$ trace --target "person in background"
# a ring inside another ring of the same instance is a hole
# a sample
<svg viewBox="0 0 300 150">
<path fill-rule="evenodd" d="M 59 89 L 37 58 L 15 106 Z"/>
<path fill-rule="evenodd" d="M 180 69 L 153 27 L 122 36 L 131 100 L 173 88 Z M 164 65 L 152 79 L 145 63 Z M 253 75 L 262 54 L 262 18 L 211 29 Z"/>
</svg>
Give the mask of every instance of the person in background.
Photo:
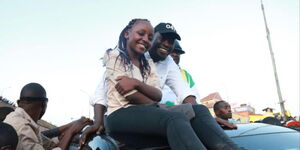
<svg viewBox="0 0 300 150">
<path fill-rule="evenodd" d="M 48 99 L 46 95 L 46 91 L 40 84 L 36 83 L 29 83 L 23 87 L 20 94 L 20 98 L 17 102 L 18 106 L 15 110 L 6 116 L 4 122 L 10 124 L 17 131 L 18 137 L 19 142 L 16 150 L 31 150 L 56 149 L 54 150 L 66 149 L 73 135 L 77 133 L 86 125 L 90 123 L 90 120 L 86 118 L 82 118 L 78 120 L 63 126 L 55 129 L 59 136 L 60 136 L 60 140 L 58 144 L 54 142 L 45 136 L 40 132 L 40 127 L 37 123 L 38 120 L 41 119 L 46 111 Z"/>
<path fill-rule="evenodd" d="M 284 125 L 290 128 L 296 129 L 296 130 L 300 131 L 300 117 L 299 116 L 295 116 L 295 117 L 285 123 Z"/>
<path fill-rule="evenodd" d="M 213 107 L 216 118 L 215 119 L 221 126 L 222 128 L 237 129 L 237 127 L 232 121 L 228 120 L 232 118 L 232 116 L 231 107 L 228 102 L 221 100 L 215 103 Z"/>
<path fill-rule="evenodd" d="M 266 117 L 275 117 L 274 112 L 273 113 L 274 108 L 270 108 L 268 107 L 262 110 L 264 113 L 262 114 Z"/>
<path fill-rule="evenodd" d="M 0 122 L 0 150 L 15 150 L 17 146 L 18 142 L 18 137 L 16 132 L 14 128 L 10 125 L 6 123 L 2 122 Z"/>
<path fill-rule="evenodd" d="M 178 66 L 180 70 L 180 72 L 184 80 L 188 85 L 194 93 L 197 99 L 197 100 L 195 101 L 200 102 L 200 96 L 195 84 L 195 83 L 192 77 L 186 70 L 181 68 L 179 64 L 180 62 L 180 58 L 182 54 L 185 54 L 185 52 L 181 47 L 178 41 L 179 40 L 175 40 L 175 44 L 174 49 L 170 54 L 174 61 Z M 176 101 L 177 97 L 175 93 L 167 86 L 164 86 L 163 91 L 162 89 L 163 95 L 163 97 L 161 103 L 167 104 L 168 105 L 172 105 L 176 104 Z"/>
</svg>

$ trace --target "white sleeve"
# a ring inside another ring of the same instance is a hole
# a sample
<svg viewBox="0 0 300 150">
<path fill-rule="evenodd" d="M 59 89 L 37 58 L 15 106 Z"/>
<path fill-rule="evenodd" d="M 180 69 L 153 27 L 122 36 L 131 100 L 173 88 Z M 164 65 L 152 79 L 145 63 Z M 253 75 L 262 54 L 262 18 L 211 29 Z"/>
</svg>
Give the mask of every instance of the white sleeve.
<svg viewBox="0 0 300 150">
<path fill-rule="evenodd" d="M 107 106 L 106 97 L 107 89 L 105 85 L 105 76 L 103 73 L 103 76 L 102 76 L 100 81 L 96 89 L 93 97 L 90 101 L 90 103 L 93 107 L 96 104 L 100 104 L 106 106 Z"/>
<path fill-rule="evenodd" d="M 169 86 L 177 96 L 177 102 L 178 104 L 182 104 L 183 100 L 188 96 L 192 95 L 195 96 L 194 92 L 190 89 L 188 85 L 184 80 L 180 72 L 179 68 L 175 62 L 174 63 L 173 59 L 169 59 L 168 66 L 168 70 L 169 68 L 167 75 L 166 82 L 165 84 Z"/>
<path fill-rule="evenodd" d="M 169 86 L 165 85 L 167 86 L 163 86 L 163 89 L 161 90 L 162 94 L 162 97 L 160 102 L 158 102 L 162 104 L 166 104 L 170 103 L 169 104 L 171 103 L 176 104 L 176 101 L 177 97 L 175 93 L 174 94 L 173 90 L 171 90 Z"/>
<path fill-rule="evenodd" d="M 200 99 L 200 95 L 196 86 L 195 84 L 191 89 L 194 93 L 195 97 L 196 95 L 196 100 L 198 104 L 201 104 Z"/>
</svg>

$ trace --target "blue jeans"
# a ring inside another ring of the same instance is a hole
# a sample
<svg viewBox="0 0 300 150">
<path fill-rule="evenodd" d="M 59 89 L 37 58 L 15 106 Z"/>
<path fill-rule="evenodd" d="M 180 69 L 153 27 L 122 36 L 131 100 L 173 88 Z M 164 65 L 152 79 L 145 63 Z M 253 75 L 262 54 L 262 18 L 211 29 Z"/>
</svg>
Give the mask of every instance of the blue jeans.
<svg viewBox="0 0 300 150">
<path fill-rule="evenodd" d="M 211 149 L 216 150 L 220 149 L 233 150 L 240 149 L 224 132 L 222 128 L 218 125 L 206 107 L 202 105 L 192 105 L 195 112 L 195 117 L 189 121 L 181 112 L 176 112 L 170 111 L 160 108 L 155 105 L 138 105 L 136 106 L 131 106 L 127 108 L 122 108 L 114 112 L 107 117 L 107 128 L 109 132 L 114 134 L 119 133 L 138 134 L 146 136 L 155 136 L 166 137 L 169 145 L 172 150 L 202 150 Z"/>
</svg>

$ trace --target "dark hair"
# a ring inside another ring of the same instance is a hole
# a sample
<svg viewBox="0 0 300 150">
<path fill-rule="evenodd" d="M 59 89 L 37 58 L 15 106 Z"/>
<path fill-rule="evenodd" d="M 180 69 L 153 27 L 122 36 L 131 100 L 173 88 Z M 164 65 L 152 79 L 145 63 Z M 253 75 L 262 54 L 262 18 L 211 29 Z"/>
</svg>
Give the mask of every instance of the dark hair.
<svg viewBox="0 0 300 150">
<path fill-rule="evenodd" d="M 218 101 L 214 104 L 213 108 L 215 112 L 216 111 L 220 109 L 220 104 L 222 103 L 226 103 L 226 101 L 222 100 Z"/>
<path fill-rule="evenodd" d="M 4 106 L 5 107 L 0 107 L 0 121 L 3 121 L 10 112 L 14 111 L 14 109 L 13 108 Z"/>
<path fill-rule="evenodd" d="M 128 24 L 122 31 L 119 36 L 119 39 L 117 47 L 119 49 L 120 53 L 117 59 L 120 57 L 122 63 L 123 62 L 125 70 L 130 69 L 132 69 L 132 64 L 126 48 L 127 44 L 127 40 L 124 35 L 128 30 L 132 29 L 133 26 L 139 21 L 145 21 L 150 23 L 150 21 L 146 19 L 142 19 L 138 18 L 136 19 L 132 19 Z M 139 69 L 140 69 L 143 79 L 146 79 L 150 73 L 150 68 L 149 64 L 144 55 L 141 55 L 139 58 L 139 60 L 141 64 Z M 113 49 L 108 49 L 107 52 L 111 51 Z"/>
<path fill-rule="evenodd" d="M 18 142 L 18 136 L 14 128 L 10 125 L 6 123 L 2 122 L 0 122 L 0 148 L 4 146 L 11 146 L 12 149 L 15 150 L 17 146 Z"/>
<path fill-rule="evenodd" d="M 43 86 L 37 83 L 28 83 L 30 84 L 26 84 L 22 89 L 20 95 L 20 100 L 24 100 L 37 99 L 42 101 L 46 101 L 47 100 L 46 95 L 46 91 L 43 87 Z"/>
</svg>

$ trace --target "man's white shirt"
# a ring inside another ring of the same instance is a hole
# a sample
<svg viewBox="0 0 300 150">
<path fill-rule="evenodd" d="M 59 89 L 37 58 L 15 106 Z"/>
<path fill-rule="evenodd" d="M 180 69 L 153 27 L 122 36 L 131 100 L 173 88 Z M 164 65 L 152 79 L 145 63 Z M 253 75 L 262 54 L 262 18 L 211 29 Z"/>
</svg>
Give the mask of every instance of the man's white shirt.
<svg viewBox="0 0 300 150">
<path fill-rule="evenodd" d="M 178 66 L 173 60 L 171 56 L 167 56 L 166 60 L 155 62 L 157 73 L 159 77 L 160 83 L 160 88 L 163 89 L 167 86 L 174 92 L 177 97 L 175 101 L 175 104 L 182 104 L 182 102 L 186 97 L 191 95 L 195 96 L 198 94 L 196 94 L 189 88 L 187 83 L 183 79 Z M 96 89 L 94 96 L 90 101 L 91 106 L 92 105 L 99 104 L 106 106 L 106 88 L 104 80 L 104 74 L 101 78 L 99 83 Z M 164 92 L 164 90 L 162 90 L 162 98 L 161 103 L 163 103 L 168 100 L 169 96 L 168 93 L 170 92 Z M 145 56 L 147 59 L 151 59 L 150 54 L 146 51 Z"/>
</svg>

